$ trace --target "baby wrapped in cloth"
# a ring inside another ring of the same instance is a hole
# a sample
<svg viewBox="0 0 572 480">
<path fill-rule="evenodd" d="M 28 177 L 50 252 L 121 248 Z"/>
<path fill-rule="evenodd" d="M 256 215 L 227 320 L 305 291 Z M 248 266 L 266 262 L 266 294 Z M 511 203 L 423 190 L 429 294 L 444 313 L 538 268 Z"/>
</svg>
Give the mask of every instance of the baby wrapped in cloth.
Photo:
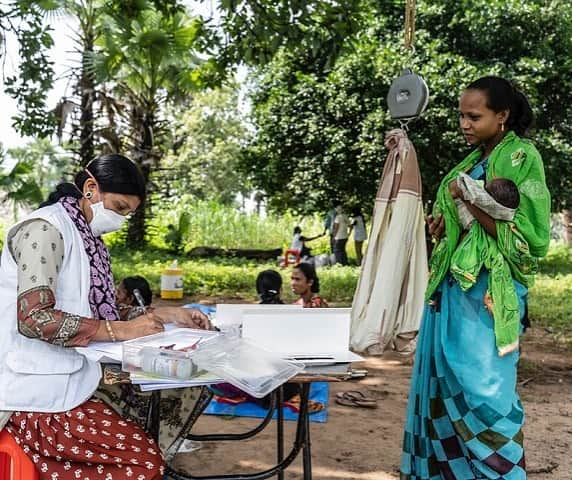
<svg viewBox="0 0 572 480">
<path fill-rule="evenodd" d="M 461 199 L 455 199 L 459 216 L 459 222 L 467 232 L 453 255 L 451 262 L 450 271 L 464 292 L 474 285 L 483 266 L 489 271 L 488 290 L 483 300 L 493 317 L 496 342 L 498 353 L 502 356 L 519 348 L 520 316 L 518 299 L 509 264 L 499 249 L 496 240 L 486 233 L 483 227 L 477 222 Z M 463 194 L 463 198 L 476 206 L 496 220 L 512 222 L 520 202 L 520 198 L 517 186 L 510 179 L 496 178 L 484 185 L 481 181 L 475 180 L 465 173 L 460 173 L 456 181 Z"/>
</svg>

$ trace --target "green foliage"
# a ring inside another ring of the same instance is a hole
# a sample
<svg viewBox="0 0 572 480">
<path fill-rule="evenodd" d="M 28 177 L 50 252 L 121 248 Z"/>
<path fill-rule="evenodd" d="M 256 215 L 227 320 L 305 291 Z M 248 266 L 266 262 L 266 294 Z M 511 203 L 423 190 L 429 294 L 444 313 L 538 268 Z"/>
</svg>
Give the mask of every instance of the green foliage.
<svg viewBox="0 0 572 480">
<path fill-rule="evenodd" d="M 123 147 L 140 167 L 151 194 L 156 188 L 151 181 L 152 173 L 159 168 L 166 149 L 164 143 L 169 124 L 163 118 L 164 110 L 169 100 L 182 98 L 218 80 L 210 77 L 210 65 L 199 58 L 199 39 L 202 29 L 202 22 L 196 18 L 192 18 L 184 11 L 171 2 L 171 8 L 158 8 L 151 2 L 142 0 L 126 2 L 112 2 L 100 17 L 101 33 L 95 42 L 96 50 L 90 57 L 88 69 L 97 83 L 107 83 L 116 98 L 123 98 L 130 108 L 123 109 L 123 121 L 116 124 L 116 135 L 122 139 Z M 144 244 L 146 237 L 146 223 L 148 211 L 140 210 L 130 219 L 127 240 L 131 246 Z"/>
<path fill-rule="evenodd" d="M 55 187 L 64 177 L 67 169 L 71 163 L 71 155 L 65 153 L 53 145 L 51 141 L 47 139 L 38 138 L 27 143 L 25 146 L 13 148 L 7 150 L 7 156 L 16 162 L 23 163 L 32 167 L 31 177 L 35 179 L 41 191 L 44 198 L 53 191 Z"/>
<path fill-rule="evenodd" d="M 559 341 L 572 345 L 572 249 L 562 244 L 553 244 L 546 257 L 540 263 L 540 273 L 537 277 L 529 295 L 530 299 L 529 310 L 532 321 L 550 330 Z"/>
<path fill-rule="evenodd" d="M 184 243 L 188 236 L 190 231 L 191 223 L 189 212 L 184 211 L 179 213 L 178 223 L 174 224 L 168 224 L 167 229 L 168 231 L 164 238 L 165 242 L 169 245 L 173 252 L 177 253 L 181 253 L 184 247 Z"/>
<path fill-rule="evenodd" d="M 538 0 L 515 1 L 511 0 L 479 0 L 475 2 L 440 0 L 418 3 L 416 50 L 413 54 L 401 48 L 402 5 L 388 1 L 364 3 L 362 30 L 346 39 L 347 46 L 330 70 L 309 71 L 303 58 L 294 50 L 283 49 L 259 75 L 258 86 L 253 95 L 254 115 L 257 136 L 243 157 L 242 165 L 256 186 L 268 193 L 273 207 L 289 207 L 299 211 L 324 210 L 331 199 L 342 198 L 349 204 L 372 205 L 386 152 L 383 146 L 383 133 L 397 125 L 386 112 L 385 98 L 391 82 L 405 66 L 410 66 L 427 80 L 431 94 L 428 111 L 410 126 L 410 135 L 418 151 L 426 200 L 432 199 L 442 175 L 466 155 L 467 150 L 458 131 L 457 110 L 458 94 L 469 81 L 487 74 L 502 75 L 516 80 L 529 96 L 538 116 L 535 140 L 544 157 L 555 210 L 566 206 L 572 197 L 572 185 L 567 174 L 572 158 L 572 112 L 567 106 L 572 102 L 572 71 L 569 53 L 572 49 L 572 4 L 566 1 L 542 2 Z"/>
<path fill-rule="evenodd" d="M 28 161 L 19 161 L 6 173 L 0 172 L 0 189 L 3 193 L 2 203 L 11 203 L 13 207 L 14 220 L 17 219 L 19 208 L 25 206 L 36 205 L 40 203 L 43 199 L 42 193 L 34 177 L 34 164 Z M 0 170 L 4 161 L 3 152 L 0 152 Z"/>
<path fill-rule="evenodd" d="M 186 214 L 190 224 L 185 228 L 186 232 L 182 237 L 185 252 L 196 246 L 204 246 L 225 248 L 260 249 L 268 249 L 285 248 L 290 243 L 294 226 L 299 225 L 310 236 L 320 233 L 323 229 L 321 220 L 318 216 L 312 215 L 298 218 L 289 213 L 280 216 L 273 214 L 263 217 L 253 214 L 245 214 L 235 207 L 223 205 L 215 202 L 193 201 L 187 195 L 173 201 L 159 210 L 150 222 L 149 229 L 152 233 L 151 246 L 164 249 L 167 245 L 161 241 L 169 233 L 168 228 L 169 224 L 177 225 L 182 214 Z M 327 247 L 327 241 L 325 237 L 309 244 L 315 252 L 324 251 Z"/>
<path fill-rule="evenodd" d="M 55 127 L 54 117 L 46 108 L 47 95 L 53 84 L 53 63 L 49 58 L 48 51 L 53 45 L 53 40 L 50 33 L 50 28 L 43 19 L 46 12 L 58 8 L 57 2 L 20 0 L 2 4 L 0 8 L 0 40 L 2 44 L 11 34 L 15 36 L 19 46 L 19 61 L 16 73 L 7 75 L 4 79 L 6 93 L 15 98 L 18 102 L 19 113 L 14 117 L 14 126 L 24 135 L 30 136 L 35 135 L 46 136 L 52 133 Z M 4 66 L 6 49 L 3 44 L 0 56 Z"/>
<path fill-rule="evenodd" d="M 165 158 L 164 165 L 171 170 L 168 180 L 169 184 L 165 194 L 171 197 L 187 192 L 197 199 L 215 201 L 228 205 L 233 204 L 238 193 L 246 193 L 246 180 L 237 169 L 240 154 L 250 135 L 247 129 L 247 121 L 239 110 L 238 86 L 233 85 L 222 88 L 206 90 L 195 95 L 191 104 L 185 109 L 180 104 L 173 108 L 175 128 L 172 141 L 173 151 Z"/>
<path fill-rule="evenodd" d="M 263 65 L 269 62 L 280 48 L 284 48 L 305 59 L 305 63 L 310 69 L 321 71 L 330 67 L 344 45 L 346 38 L 360 27 L 359 0 L 304 1 L 298 0 L 261 0 L 256 2 L 245 0 L 222 0 L 218 5 L 217 28 L 210 30 L 210 41 L 219 52 L 218 63 L 224 67 L 241 63 L 253 65 Z"/>
</svg>

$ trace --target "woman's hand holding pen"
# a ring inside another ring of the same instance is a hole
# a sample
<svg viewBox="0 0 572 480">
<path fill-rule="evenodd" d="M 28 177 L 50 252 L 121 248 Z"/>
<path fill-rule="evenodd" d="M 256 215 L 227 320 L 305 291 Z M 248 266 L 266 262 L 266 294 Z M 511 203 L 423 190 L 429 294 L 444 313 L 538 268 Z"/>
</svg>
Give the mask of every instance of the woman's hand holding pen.
<svg viewBox="0 0 572 480">
<path fill-rule="evenodd" d="M 164 326 L 160 319 L 153 313 L 147 313 L 128 321 L 120 321 L 111 323 L 113 329 L 117 340 L 120 341 L 128 340 L 158 333 L 164 331 Z"/>
</svg>

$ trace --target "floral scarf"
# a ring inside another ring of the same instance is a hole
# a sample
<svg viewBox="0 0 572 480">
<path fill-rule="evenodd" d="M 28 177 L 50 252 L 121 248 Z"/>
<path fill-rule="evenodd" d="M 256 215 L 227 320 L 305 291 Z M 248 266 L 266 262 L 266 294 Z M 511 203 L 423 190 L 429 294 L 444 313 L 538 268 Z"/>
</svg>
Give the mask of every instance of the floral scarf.
<svg viewBox="0 0 572 480">
<path fill-rule="evenodd" d="M 90 267 L 90 276 L 91 282 L 90 286 L 89 299 L 90 305 L 94 318 L 105 320 L 119 320 L 119 313 L 116 304 L 115 291 L 108 250 L 100 237 L 95 237 L 80 208 L 78 199 L 71 196 L 66 196 L 59 199 L 59 203 L 63 206 L 75 225 L 82 239 L 85 251 L 89 259 Z"/>
</svg>

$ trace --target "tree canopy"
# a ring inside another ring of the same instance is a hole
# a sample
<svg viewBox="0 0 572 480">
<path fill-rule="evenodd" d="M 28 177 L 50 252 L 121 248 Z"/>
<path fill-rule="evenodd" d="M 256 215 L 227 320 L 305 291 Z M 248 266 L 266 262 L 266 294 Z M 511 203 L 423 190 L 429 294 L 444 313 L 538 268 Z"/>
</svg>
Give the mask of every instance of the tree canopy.
<svg viewBox="0 0 572 480">
<path fill-rule="evenodd" d="M 272 206 L 303 211 L 326 209 L 332 199 L 341 199 L 350 204 L 372 205 L 386 152 L 383 146 L 384 131 L 400 126 L 388 116 L 385 98 L 392 80 L 408 65 L 423 76 L 432 92 L 428 109 L 422 117 L 410 124 L 410 135 L 419 153 L 426 200 L 432 198 L 443 174 L 463 158 L 468 151 L 458 131 L 457 108 L 458 95 L 468 82 L 486 74 L 496 74 L 515 80 L 530 98 L 537 115 L 537 128 L 533 135 L 544 158 L 555 209 L 570 205 L 572 189 L 567 171 L 572 161 L 572 113 L 568 107 L 572 102 L 572 5 L 566 1 L 514 0 L 477 1 L 437 0 L 418 3 L 416 45 L 413 53 L 402 48 L 402 4 L 387 0 L 361 4 L 363 22 L 361 30 L 346 39 L 341 54 L 331 69 L 312 71 L 296 53 L 285 48 L 261 71 L 253 98 L 256 138 L 244 156 L 243 167 L 256 185 L 268 193 Z"/>
</svg>

